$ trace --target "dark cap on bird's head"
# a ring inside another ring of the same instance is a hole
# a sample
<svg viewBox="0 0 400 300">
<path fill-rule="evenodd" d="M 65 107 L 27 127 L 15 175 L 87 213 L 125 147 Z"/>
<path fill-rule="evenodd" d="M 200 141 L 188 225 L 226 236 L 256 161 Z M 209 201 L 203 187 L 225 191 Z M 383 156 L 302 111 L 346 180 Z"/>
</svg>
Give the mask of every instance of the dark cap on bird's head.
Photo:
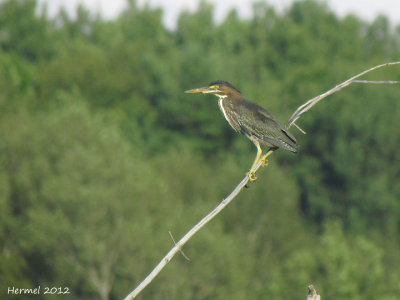
<svg viewBox="0 0 400 300">
<path fill-rule="evenodd" d="M 220 80 L 214 80 L 216 81 L 212 81 L 209 85 L 210 86 L 215 86 L 213 85 L 221 86 L 225 86 L 235 90 L 240 93 L 242 93 L 239 90 L 230 83 L 228 81 Z"/>
<path fill-rule="evenodd" d="M 208 86 L 190 90 L 185 91 L 185 93 L 201 93 L 208 94 L 206 93 L 219 94 L 226 94 L 230 92 L 235 92 L 240 94 L 241 92 L 229 82 L 222 80 L 216 80 L 211 82 Z"/>
</svg>

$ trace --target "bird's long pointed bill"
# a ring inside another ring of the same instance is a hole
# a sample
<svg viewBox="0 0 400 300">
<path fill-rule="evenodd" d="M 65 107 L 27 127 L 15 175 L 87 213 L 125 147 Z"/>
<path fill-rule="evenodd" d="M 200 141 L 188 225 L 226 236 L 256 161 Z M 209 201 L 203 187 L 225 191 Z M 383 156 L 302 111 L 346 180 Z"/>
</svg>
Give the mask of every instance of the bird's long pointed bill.
<svg viewBox="0 0 400 300">
<path fill-rule="evenodd" d="M 208 87 L 201 87 L 203 88 L 199 88 L 188 90 L 186 90 L 185 93 L 208 93 L 215 92 L 215 89 L 211 89 Z"/>
</svg>

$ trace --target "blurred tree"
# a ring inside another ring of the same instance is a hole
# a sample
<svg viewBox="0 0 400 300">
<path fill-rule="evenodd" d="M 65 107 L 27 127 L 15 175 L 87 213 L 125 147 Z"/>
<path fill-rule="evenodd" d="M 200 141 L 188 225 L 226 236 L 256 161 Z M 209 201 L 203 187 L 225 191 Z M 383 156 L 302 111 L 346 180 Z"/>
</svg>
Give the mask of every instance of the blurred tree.
<svg viewBox="0 0 400 300">
<path fill-rule="evenodd" d="M 22 252 L 22 258 L 26 259 L 29 277 L 33 284 L 56 284 L 70 287 L 72 295 L 89 297 L 95 293 L 102 299 L 108 299 L 114 293 L 120 298 L 121 292 L 113 287 L 125 271 L 139 270 L 138 262 L 146 256 L 145 243 L 136 243 L 153 235 L 149 232 L 156 229 L 151 222 L 146 230 L 146 216 L 153 210 L 165 213 L 161 206 L 152 201 L 159 199 L 165 191 L 161 180 L 157 185 L 153 199 L 147 191 L 155 178 L 145 160 L 124 141 L 116 127 L 100 116 L 92 117 L 85 106 L 76 102 L 72 97 L 64 94 L 59 108 L 32 116 L 23 111 L 11 117 L 1 120 L 1 133 L 3 137 L 1 152 L 4 158 L 2 166 L 5 182 L 9 182 L 9 187 L 4 186 L 1 204 L 5 209 L 3 213 L 10 212 L 10 222 L 5 221 L 1 228 L 6 232 L 14 232 L 7 236 L 7 244 L 15 245 L 17 253 Z M 9 264 L 18 270 L 19 264 L 11 265 L 13 257 L 8 255 Z M 6 280 L 8 285 L 12 283 L 11 277 Z M 12 136 L 6 132 L 13 132 Z"/>
<path fill-rule="evenodd" d="M 224 197 L 249 167 L 255 147 L 243 138 L 236 137 L 218 110 L 215 97 L 187 99 L 183 91 L 220 79 L 230 80 L 250 99 L 260 103 L 284 121 L 298 105 L 367 67 L 400 57 L 400 29 L 381 16 L 368 23 L 353 15 L 338 17 L 324 3 L 310 0 L 298 1 L 281 13 L 262 1 L 254 3 L 252 19 L 241 19 L 233 9 L 219 25 L 213 21 L 214 7 L 203 0 L 195 12 L 181 12 L 176 30 L 170 31 L 162 24 L 163 12 L 132 0 L 115 20 L 105 20 L 80 6 L 74 19 L 63 10 L 52 20 L 32 0 L 0 2 L 0 274 L 1 290 L 10 285 L 29 287 L 39 284 L 69 286 L 74 298 L 120 299 L 140 281 L 173 244 L 167 232 L 171 230 L 177 239 Z M 301 145 L 301 152 L 297 157 L 278 152 L 256 184 L 246 191 L 183 250 L 192 258 L 189 266 L 183 258 L 177 258 L 143 294 L 143 299 L 235 299 L 294 298 L 302 295 L 310 281 L 321 285 L 319 292 L 327 297 L 367 298 L 396 299 L 400 297 L 398 287 L 400 263 L 399 256 L 400 172 L 398 148 L 400 144 L 398 86 L 354 85 L 327 99 L 305 115 L 299 123 L 309 134 L 302 136 L 293 129 Z M 368 79 L 397 80 L 400 74 L 396 67 L 374 73 Z"/>
<path fill-rule="evenodd" d="M 39 16 L 36 12 L 37 3 L 36 0 L 22 0 L 20 1 L 7 0 L 0 2 L 0 49 L 17 54 L 26 59 L 31 61 L 39 59 L 47 59 L 53 50 L 51 41 L 49 40 L 51 36 L 50 34 L 51 26 L 45 12 L 42 12 Z"/>
<path fill-rule="evenodd" d="M 277 296 L 294 297 L 311 281 L 320 286 L 320 294 L 328 298 L 371 299 L 396 299 L 399 292 L 398 288 L 390 289 L 384 287 L 393 286 L 399 275 L 398 271 L 394 274 L 385 272 L 382 248 L 362 236 L 346 237 L 343 232 L 341 223 L 336 221 L 326 223 L 324 231 L 320 240 L 314 240 L 304 249 L 293 252 L 272 280 L 283 281 L 270 283 L 272 287 L 290 287 L 290 289 L 272 289 L 267 292 L 269 297 Z"/>
<path fill-rule="evenodd" d="M 32 66 L 16 55 L 4 53 L 0 51 L 0 108 L 3 113 L 7 111 L 12 111 L 22 103 L 21 98 L 22 98 L 28 95 L 32 92 Z"/>
</svg>

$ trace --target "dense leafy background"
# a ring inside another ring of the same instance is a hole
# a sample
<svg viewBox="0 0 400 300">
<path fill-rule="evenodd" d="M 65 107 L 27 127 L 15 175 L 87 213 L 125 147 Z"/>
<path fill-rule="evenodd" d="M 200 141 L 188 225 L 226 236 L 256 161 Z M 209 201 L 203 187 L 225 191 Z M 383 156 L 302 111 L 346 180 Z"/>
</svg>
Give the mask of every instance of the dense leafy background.
<svg viewBox="0 0 400 300">
<path fill-rule="evenodd" d="M 232 10 L 221 24 L 213 24 L 213 7 L 203 1 L 195 13 L 181 12 L 176 30 L 168 31 L 162 24 L 162 10 L 139 6 L 132 0 L 117 19 L 110 21 L 91 15 L 81 6 L 73 20 L 62 10 L 54 19 L 37 13 L 37 3 L 32 0 L 7 0 L 0 3 L 0 299 L 6 297 L 7 287 L 61 286 L 70 288 L 71 296 L 40 295 L 34 299 L 120 299 L 137 285 L 173 244 L 168 234 L 170 229 L 177 239 L 219 202 L 241 179 L 253 160 L 256 148 L 244 138 L 236 136 L 222 117 L 212 96 L 183 94 L 184 90 L 205 85 L 212 80 L 223 79 L 233 82 L 246 96 L 266 107 L 284 121 L 298 105 L 353 75 L 376 64 L 400 59 L 400 29 L 381 16 L 369 23 L 350 15 L 340 19 L 323 4 L 315 1 L 299 1 L 280 14 L 263 2 L 255 2 L 253 19 L 243 20 Z M 308 283 L 314 283 L 325 299 L 400 299 L 400 90 L 398 86 L 354 85 L 327 99 L 305 115 L 299 124 L 309 133 L 304 136 L 294 129 L 302 150 L 296 156 L 284 151 L 274 154 L 269 167 L 260 171 L 259 180 L 237 198 L 225 211 L 194 238 L 184 249 L 191 261 L 178 256 L 142 294 L 140 299 L 298 299 L 304 297 Z M 400 80 L 400 68 L 394 67 L 371 74 L 368 78 Z"/>
</svg>

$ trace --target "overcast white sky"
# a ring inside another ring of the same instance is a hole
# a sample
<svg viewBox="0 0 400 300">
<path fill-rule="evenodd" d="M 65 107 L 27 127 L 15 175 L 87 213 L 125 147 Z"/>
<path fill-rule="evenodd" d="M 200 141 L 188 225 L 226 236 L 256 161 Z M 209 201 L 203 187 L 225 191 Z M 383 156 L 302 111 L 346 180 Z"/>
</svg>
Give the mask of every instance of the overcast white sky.
<svg viewBox="0 0 400 300">
<path fill-rule="evenodd" d="M 341 16 L 351 12 L 356 14 L 364 19 L 371 20 L 380 13 L 388 16 L 392 23 L 400 24 L 400 0 L 325 0 L 331 8 Z M 39 3 L 47 3 L 50 14 L 54 14 L 60 6 L 64 6 L 69 11 L 73 13 L 77 4 L 82 3 L 89 9 L 94 12 L 100 12 L 105 18 L 114 18 L 123 9 L 126 4 L 126 0 L 39 0 Z M 182 9 L 188 9 L 192 11 L 197 7 L 199 0 L 137 0 L 140 6 L 147 2 L 152 6 L 164 7 L 164 22 L 170 28 L 174 28 L 177 16 Z M 251 4 L 255 1 L 251 0 L 208 0 L 208 2 L 213 3 L 216 8 L 215 20 L 220 21 L 233 6 L 238 9 L 240 16 L 247 17 L 251 15 Z M 277 9 L 282 10 L 295 0 L 267 0 L 267 2 L 277 7 Z"/>
</svg>

